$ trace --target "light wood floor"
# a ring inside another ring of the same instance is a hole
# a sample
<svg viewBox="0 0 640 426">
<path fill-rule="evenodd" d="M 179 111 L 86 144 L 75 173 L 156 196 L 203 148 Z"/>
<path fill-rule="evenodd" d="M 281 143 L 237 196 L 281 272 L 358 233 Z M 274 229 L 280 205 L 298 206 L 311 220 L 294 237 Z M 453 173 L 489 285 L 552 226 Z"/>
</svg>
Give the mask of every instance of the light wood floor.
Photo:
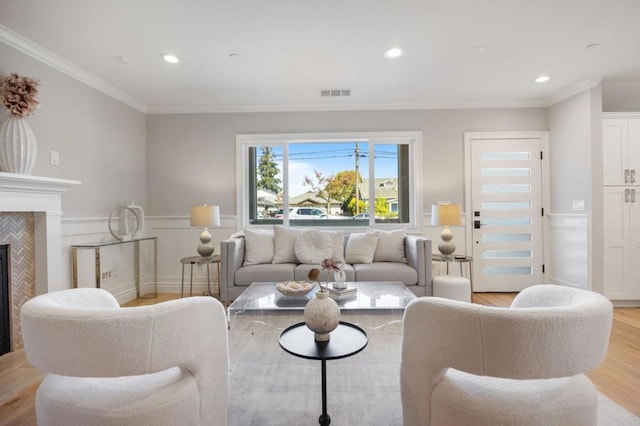
<svg viewBox="0 0 640 426">
<path fill-rule="evenodd" d="M 615 308 L 612 333 L 607 358 L 601 366 L 587 375 L 601 392 L 636 415 L 640 417 L 640 399 L 637 395 L 640 391 L 640 308 Z M 0 426 L 36 425 L 34 403 L 36 390 L 42 378 L 42 373 L 28 364 L 22 349 L 0 357 Z M 475 293 L 473 302 L 485 305 L 505 307 L 510 305 L 515 293 Z M 162 294 L 156 299 L 138 299 L 123 306 L 142 306 L 176 298 L 180 295 Z"/>
</svg>

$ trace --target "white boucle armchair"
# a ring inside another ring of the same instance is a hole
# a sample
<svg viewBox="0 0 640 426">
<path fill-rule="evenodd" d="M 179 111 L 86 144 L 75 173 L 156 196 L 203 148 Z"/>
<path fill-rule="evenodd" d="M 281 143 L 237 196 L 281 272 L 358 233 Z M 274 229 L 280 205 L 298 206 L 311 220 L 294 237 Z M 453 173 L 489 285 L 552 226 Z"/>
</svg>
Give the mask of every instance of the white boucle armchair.
<svg viewBox="0 0 640 426">
<path fill-rule="evenodd" d="M 432 425 L 472 425 L 476 426 L 521 425 L 597 425 L 597 390 L 583 373 L 598 366 L 606 355 L 612 321 L 612 304 L 604 297 L 594 292 L 552 285 L 539 285 L 525 289 L 514 300 L 510 308 L 497 308 L 438 298 L 419 298 L 409 304 L 404 315 L 401 369 L 401 394 L 405 426 Z"/>
<path fill-rule="evenodd" d="M 224 309 L 221 303 L 211 297 L 195 297 L 169 301 L 149 306 L 122 308 L 111 294 L 104 290 L 84 288 L 49 293 L 30 299 L 21 307 L 21 324 L 26 356 L 31 364 L 47 373 L 37 392 L 36 411 L 38 425 L 226 425 L 229 384 L 229 360 L 227 323 Z"/>
</svg>

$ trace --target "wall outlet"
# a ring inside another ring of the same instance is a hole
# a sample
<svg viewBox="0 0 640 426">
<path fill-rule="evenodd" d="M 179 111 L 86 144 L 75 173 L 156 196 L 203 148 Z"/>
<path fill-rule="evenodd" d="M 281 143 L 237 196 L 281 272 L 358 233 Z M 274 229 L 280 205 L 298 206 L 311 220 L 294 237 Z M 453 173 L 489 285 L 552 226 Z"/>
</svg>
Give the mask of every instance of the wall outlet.
<svg viewBox="0 0 640 426">
<path fill-rule="evenodd" d="M 573 200 L 573 211 L 585 211 L 585 200 Z"/>
<path fill-rule="evenodd" d="M 112 271 L 108 270 L 110 271 L 106 271 L 102 272 L 101 277 L 101 278 L 103 281 L 106 280 L 111 279 L 112 275 Z"/>
</svg>

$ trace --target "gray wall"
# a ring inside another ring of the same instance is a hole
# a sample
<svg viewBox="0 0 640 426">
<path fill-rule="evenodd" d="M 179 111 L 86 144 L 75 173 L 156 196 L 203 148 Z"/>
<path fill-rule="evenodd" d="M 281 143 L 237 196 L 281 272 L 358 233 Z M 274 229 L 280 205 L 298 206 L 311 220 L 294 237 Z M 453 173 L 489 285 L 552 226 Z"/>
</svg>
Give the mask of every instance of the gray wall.
<svg viewBox="0 0 640 426">
<path fill-rule="evenodd" d="M 4 77 L 12 72 L 36 78 L 41 81 L 38 98 L 42 107 L 27 119 L 37 138 L 38 152 L 34 175 L 79 180 L 83 183 L 63 196 L 63 210 L 65 217 L 107 217 L 112 209 L 131 200 L 144 207 L 146 203 L 146 142 L 145 115 L 0 42 L 0 76 Z M 60 166 L 50 165 L 50 150 L 58 151 L 60 155 Z M 0 120 L 4 119 L 7 110 L 0 107 Z"/>
<path fill-rule="evenodd" d="M 603 82 L 602 99 L 602 111 L 607 112 L 635 112 L 640 111 L 640 80 L 606 80 Z"/>
<path fill-rule="evenodd" d="M 235 134 L 274 133 L 416 130 L 423 132 L 424 208 L 442 199 L 464 203 L 464 173 L 463 134 L 467 131 L 514 131 L 547 130 L 546 108 L 529 109 L 428 110 L 262 113 L 151 115 L 147 117 L 148 199 L 147 214 L 157 216 L 187 215 L 192 205 L 205 202 L 219 204 L 223 215 L 236 215 L 236 157 Z"/>
<path fill-rule="evenodd" d="M 548 111 L 548 116 L 550 137 L 551 205 L 551 212 L 556 213 L 573 213 L 572 200 L 585 200 L 587 211 L 592 207 L 591 174 L 591 91 L 585 91 L 550 107 Z"/>
</svg>

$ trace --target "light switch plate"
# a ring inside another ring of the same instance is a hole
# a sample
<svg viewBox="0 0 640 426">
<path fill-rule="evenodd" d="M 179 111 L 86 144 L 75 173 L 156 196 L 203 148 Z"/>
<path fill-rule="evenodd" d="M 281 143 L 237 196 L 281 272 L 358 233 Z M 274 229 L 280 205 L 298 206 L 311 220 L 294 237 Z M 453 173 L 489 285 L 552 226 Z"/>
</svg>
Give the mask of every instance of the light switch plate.
<svg viewBox="0 0 640 426">
<path fill-rule="evenodd" d="M 50 161 L 51 165 L 59 165 L 59 153 L 56 151 L 52 151 L 54 150 L 50 151 Z"/>
</svg>

